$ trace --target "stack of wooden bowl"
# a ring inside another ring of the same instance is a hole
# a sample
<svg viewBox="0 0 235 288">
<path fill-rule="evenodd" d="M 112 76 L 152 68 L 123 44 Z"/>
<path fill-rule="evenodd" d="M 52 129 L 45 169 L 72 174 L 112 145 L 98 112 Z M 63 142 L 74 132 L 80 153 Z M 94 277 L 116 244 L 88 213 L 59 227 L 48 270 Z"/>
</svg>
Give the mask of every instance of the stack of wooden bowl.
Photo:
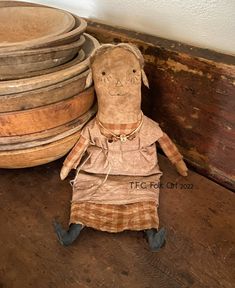
<svg viewBox="0 0 235 288">
<path fill-rule="evenodd" d="M 92 52 L 99 44 L 95 38 L 85 33 L 86 22 L 73 14 L 53 8 L 30 3 L 14 1 L 0 1 L 0 168 L 15 168 L 30 167 L 50 162 L 63 156 L 72 148 L 79 138 L 81 129 L 90 118 L 95 114 L 94 97 L 94 90 L 92 86 L 85 89 L 86 78 L 89 71 L 89 58 Z"/>
</svg>

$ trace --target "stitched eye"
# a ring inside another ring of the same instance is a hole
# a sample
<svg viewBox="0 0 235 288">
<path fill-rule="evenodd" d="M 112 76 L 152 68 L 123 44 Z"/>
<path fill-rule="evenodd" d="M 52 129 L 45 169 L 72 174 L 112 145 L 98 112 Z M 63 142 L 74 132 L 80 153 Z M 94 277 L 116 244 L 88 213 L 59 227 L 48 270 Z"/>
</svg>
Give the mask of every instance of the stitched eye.
<svg viewBox="0 0 235 288">
<path fill-rule="evenodd" d="M 136 73 L 136 69 L 133 69 L 133 73 Z"/>
<path fill-rule="evenodd" d="M 101 73 L 103 76 L 107 74 L 106 73 L 105 71 L 101 71 L 103 72 Z"/>
</svg>

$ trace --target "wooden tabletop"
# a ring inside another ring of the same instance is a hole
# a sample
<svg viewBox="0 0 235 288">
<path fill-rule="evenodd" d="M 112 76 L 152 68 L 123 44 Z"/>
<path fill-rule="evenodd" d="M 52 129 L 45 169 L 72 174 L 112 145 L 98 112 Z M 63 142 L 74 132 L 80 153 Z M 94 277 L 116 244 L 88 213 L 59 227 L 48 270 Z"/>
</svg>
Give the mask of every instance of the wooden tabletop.
<svg viewBox="0 0 235 288">
<path fill-rule="evenodd" d="M 160 225 L 166 227 L 168 235 L 165 247 L 161 249 L 159 253 L 151 253 L 142 232 L 127 232 L 116 234 L 105 233 L 86 228 L 72 246 L 65 248 L 58 243 L 52 227 L 52 221 L 55 216 L 66 228 L 69 220 L 71 189 L 69 182 L 73 176 L 61 182 L 58 175 L 64 159 L 34 168 L 17 170 L 0 170 L 0 287 L 9 288 L 47 287 L 116 288 L 150 288 L 165 287 L 170 288 L 187 287 L 200 288 L 204 287 L 223 288 L 233 288 L 235 281 L 235 196 L 232 192 L 199 175 L 190 170 L 188 178 L 180 177 L 165 158 L 160 156 L 160 166 L 164 173 L 160 198 Z"/>
</svg>

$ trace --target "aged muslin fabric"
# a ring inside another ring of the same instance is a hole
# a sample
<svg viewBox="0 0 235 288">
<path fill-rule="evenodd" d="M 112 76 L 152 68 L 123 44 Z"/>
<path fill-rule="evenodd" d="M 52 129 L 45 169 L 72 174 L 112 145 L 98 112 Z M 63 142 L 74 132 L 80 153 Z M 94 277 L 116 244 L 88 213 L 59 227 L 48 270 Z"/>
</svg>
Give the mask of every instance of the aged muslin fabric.
<svg viewBox="0 0 235 288">
<path fill-rule="evenodd" d="M 95 119 L 91 121 L 84 129 L 81 135 L 90 140 L 90 144 L 87 150 L 87 156 L 77 169 L 87 173 L 78 173 L 74 183 L 73 201 L 85 201 L 94 203 L 113 204 L 128 204 L 143 201 L 153 201 L 158 202 L 158 190 L 151 187 L 147 189 L 137 189 L 130 185 L 130 181 L 139 182 L 158 182 L 161 175 L 158 165 L 155 142 L 164 135 L 158 124 L 145 116 L 143 116 L 143 123 L 138 132 L 134 138 L 125 142 L 119 140 L 110 142 L 102 133 Z"/>
<path fill-rule="evenodd" d="M 155 142 L 159 141 L 165 151 L 173 162 L 177 161 L 182 157 L 175 146 L 168 137 L 160 128 L 157 123 L 144 116 L 142 125 L 140 129 L 132 139 L 122 143 L 105 134 L 94 119 L 88 123 L 84 129 L 80 140 L 71 152 L 63 164 L 75 168 L 80 160 L 82 152 L 87 149 L 87 153 L 78 168 L 78 172 L 73 184 L 73 193 L 71 211 L 70 223 L 82 223 L 83 225 L 104 231 L 115 232 L 126 230 L 140 230 L 152 228 L 158 228 L 159 222 L 157 212 L 159 193 L 159 179 L 161 175 L 157 162 L 157 156 Z M 129 133 L 138 123 L 131 125 L 117 125 L 112 129 L 119 133 Z M 79 160 L 75 155 L 80 155 Z"/>
<path fill-rule="evenodd" d="M 110 45 L 104 45 L 99 49 L 97 51 L 91 61 L 91 67 L 98 103 L 98 108 L 97 115 L 99 120 L 103 123 L 111 123 L 114 125 L 118 124 L 137 123 L 141 117 L 141 80 L 144 73 L 143 68 L 143 57 L 140 52 L 132 46 L 119 44 L 110 48 Z"/>
</svg>

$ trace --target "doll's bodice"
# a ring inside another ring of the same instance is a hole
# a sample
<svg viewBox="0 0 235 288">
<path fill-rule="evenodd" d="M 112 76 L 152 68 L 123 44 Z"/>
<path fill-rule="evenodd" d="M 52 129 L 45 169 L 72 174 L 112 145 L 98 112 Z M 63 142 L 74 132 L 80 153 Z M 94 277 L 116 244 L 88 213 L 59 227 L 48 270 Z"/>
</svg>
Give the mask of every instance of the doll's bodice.
<svg viewBox="0 0 235 288">
<path fill-rule="evenodd" d="M 117 140 L 110 141 L 110 139 L 102 134 L 100 128 L 95 119 L 92 120 L 85 128 L 82 133 L 84 137 L 89 138 L 90 144 L 87 150 L 87 156 L 78 169 L 87 172 L 97 174 L 115 175 L 144 176 L 156 174 L 161 174 L 159 169 L 155 142 L 164 134 L 158 124 L 147 117 L 143 115 L 143 122 L 139 130 L 132 138 L 128 139 L 124 142 Z"/>
</svg>

